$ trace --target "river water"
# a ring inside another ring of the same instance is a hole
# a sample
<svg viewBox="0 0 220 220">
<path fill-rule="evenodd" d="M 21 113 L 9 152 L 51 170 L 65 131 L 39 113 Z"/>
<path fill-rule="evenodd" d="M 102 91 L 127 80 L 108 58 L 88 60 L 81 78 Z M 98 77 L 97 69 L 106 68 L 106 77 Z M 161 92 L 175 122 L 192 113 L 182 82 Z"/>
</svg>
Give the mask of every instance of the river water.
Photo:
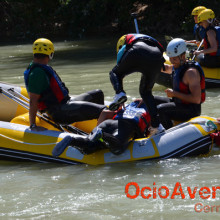
<svg viewBox="0 0 220 220">
<path fill-rule="evenodd" d="M 219 219 L 220 213 L 220 190 L 217 189 L 215 194 L 215 187 L 220 186 L 219 182 L 220 176 L 219 168 L 220 158 L 218 148 L 209 157 L 181 158 L 163 160 L 114 164 L 98 166 L 82 165 L 67 165 L 28 163 L 0 161 L 0 219 L 7 219 L 135 219 Z M 104 91 L 106 100 L 111 101 L 114 92 L 110 83 L 108 73 L 115 64 L 115 48 L 116 40 L 89 40 L 91 41 L 67 42 L 54 42 L 56 52 L 51 64 L 74 95 L 93 89 L 99 88 Z M 31 48 L 30 44 L 22 45 L 0 46 L 0 81 L 16 84 L 23 85 L 23 71 L 32 59 Z M 220 116 L 220 89 L 209 89 L 207 93 L 207 100 L 203 105 L 202 114 L 216 117 Z M 130 101 L 139 96 L 138 90 L 140 74 L 134 73 L 124 79 L 124 86 Z M 156 95 L 164 95 L 164 87 L 155 84 L 153 92 Z M 152 194 L 150 198 L 144 199 L 138 191 L 137 186 L 141 189 L 146 186 L 145 195 Z M 208 199 L 199 194 L 199 190 L 203 187 L 211 193 Z M 125 187 L 132 182 L 136 182 L 128 190 L 129 194 L 125 194 Z M 179 183 L 182 188 L 182 195 L 179 186 L 176 192 L 181 194 L 174 196 L 175 188 Z M 130 199 L 128 195 L 138 195 L 134 199 Z M 192 194 L 194 189 L 195 194 L 194 199 Z"/>
</svg>

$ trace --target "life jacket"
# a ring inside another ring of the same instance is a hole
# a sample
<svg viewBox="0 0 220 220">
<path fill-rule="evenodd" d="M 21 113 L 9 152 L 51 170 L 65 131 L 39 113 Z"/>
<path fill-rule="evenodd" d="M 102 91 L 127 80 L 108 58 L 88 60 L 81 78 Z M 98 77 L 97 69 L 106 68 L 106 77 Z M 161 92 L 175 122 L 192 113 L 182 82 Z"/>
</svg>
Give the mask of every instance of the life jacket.
<svg viewBox="0 0 220 220">
<path fill-rule="evenodd" d="M 125 109 L 122 109 L 117 112 L 113 119 L 118 119 L 116 120 L 125 119 L 130 119 L 135 121 L 142 135 L 142 136 L 146 136 L 149 128 L 151 119 L 150 115 L 147 110 L 143 106 L 137 107 L 139 103 L 140 102 L 133 102 L 128 105 L 127 105 Z"/>
<path fill-rule="evenodd" d="M 205 29 L 201 26 L 197 24 L 195 24 L 193 31 L 194 38 L 199 41 L 201 41 L 204 37 L 205 39 Z"/>
<path fill-rule="evenodd" d="M 69 90 L 61 80 L 57 73 L 53 70 L 51 66 L 47 65 L 39 64 L 35 63 L 31 63 L 25 71 L 24 74 L 24 78 L 27 91 L 28 91 L 29 78 L 29 74 L 31 73 L 34 68 L 38 67 L 42 69 L 46 74 L 49 80 L 49 86 L 41 95 L 40 93 L 40 98 L 38 104 L 38 110 L 43 111 L 50 107 L 55 106 L 58 104 L 65 103 L 70 98 L 69 95 Z"/>
<path fill-rule="evenodd" d="M 173 80 L 173 90 L 176 91 L 186 94 L 190 94 L 189 86 L 183 83 L 182 79 L 186 71 L 190 68 L 195 68 L 199 71 L 200 75 L 200 79 L 201 95 L 201 102 L 202 104 L 205 100 L 205 78 L 204 73 L 199 63 L 190 61 L 191 62 L 187 62 L 176 69 L 173 68 L 173 76 L 172 74 Z M 179 103 L 190 104 L 190 103 L 183 101 L 175 97 L 174 98 L 174 102 Z"/>
<path fill-rule="evenodd" d="M 150 36 L 141 34 L 127 34 L 125 38 L 125 45 L 123 45 L 121 49 L 118 51 L 117 58 L 117 63 L 119 63 L 120 62 L 122 57 L 128 49 L 130 49 L 133 45 L 135 43 L 139 41 L 144 42 L 149 45 L 158 47 L 163 54 L 164 50 L 164 49 L 161 43 L 154 38 Z"/>
<path fill-rule="evenodd" d="M 216 56 L 220 56 L 220 26 L 216 26 L 214 27 L 210 26 L 206 29 L 205 30 L 204 44 L 204 48 L 206 49 L 210 48 L 210 44 L 208 40 L 207 32 L 210 30 L 214 30 L 216 34 L 217 45 L 218 49 L 217 47 L 217 52 L 215 52 L 207 54 L 205 55 Z"/>
</svg>

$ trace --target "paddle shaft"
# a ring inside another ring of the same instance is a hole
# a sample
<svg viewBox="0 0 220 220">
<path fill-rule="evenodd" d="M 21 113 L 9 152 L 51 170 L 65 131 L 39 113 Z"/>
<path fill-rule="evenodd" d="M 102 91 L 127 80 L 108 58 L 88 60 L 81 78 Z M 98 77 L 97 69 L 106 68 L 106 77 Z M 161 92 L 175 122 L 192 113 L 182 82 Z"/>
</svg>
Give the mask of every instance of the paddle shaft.
<svg viewBox="0 0 220 220">
<path fill-rule="evenodd" d="M 6 96 L 12 100 L 19 104 L 23 107 L 29 111 L 29 99 L 18 92 L 16 91 L 12 88 L 7 91 L 6 90 L 2 88 L 0 88 L 0 92 L 2 92 L 2 94 Z M 73 126 L 67 125 L 62 126 L 51 121 L 47 118 L 42 115 L 38 112 L 37 114 L 37 118 L 38 117 L 46 122 L 51 125 L 63 132 L 66 131 L 62 128 L 65 127 L 66 130 L 69 131 L 82 135 L 87 135 L 89 134 Z M 9 92 L 8 91 L 12 91 L 24 99 L 28 101 L 28 102 L 25 101 L 12 94 Z"/>
<path fill-rule="evenodd" d="M 19 104 L 23 107 L 29 111 L 30 109 L 29 110 L 29 105 L 28 103 L 13 95 L 9 92 L 8 93 L 5 89 L 1 88 L 0 91 L 1 93 L 15 102 Z M 51 125 L 63 132 L 65 131 L 61 126 L 57 124 L 52 122 L 47 119 L 42 115 L 39 113 L 37 113 L 37 117 L 38 117 L 46 122 Z"/>
<path fill-rule="evenodd" d="M 201 41 L 199 46 L 196 51 L 200 51 L 199 50 L 201 47 L 204 41 L 204 39 L 201 40 L 203 41 Z M 192 61 L 195 59 L 196 55 L 194 55 L 192 59 Z"/>
<path fill-rule="evenodd" d="M 137 13 L 132 13 L 131 16 L 133 17 L 136 31 L 137 34 L 139 34 L 139 30 L 137 20 Z"/>
</svg>

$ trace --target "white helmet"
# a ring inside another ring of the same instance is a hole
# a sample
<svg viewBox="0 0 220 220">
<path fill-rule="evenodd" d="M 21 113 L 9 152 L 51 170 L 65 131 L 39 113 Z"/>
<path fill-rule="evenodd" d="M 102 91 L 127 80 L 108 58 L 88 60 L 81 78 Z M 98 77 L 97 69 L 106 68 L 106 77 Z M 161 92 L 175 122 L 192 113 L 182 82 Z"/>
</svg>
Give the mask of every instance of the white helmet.
<svg viewBox="0 0 220 220">
<path fill-rule="evenodd" d="M 168 57 L 175 57 L 180 55 L 185 52 L 186 52 L 187 49 L 186 44 L 184 40 L 180 38 L 176 38 L 172 40 L 171 40 L 167 46 L 167 48 L 166 53 Z"/>
</svg>

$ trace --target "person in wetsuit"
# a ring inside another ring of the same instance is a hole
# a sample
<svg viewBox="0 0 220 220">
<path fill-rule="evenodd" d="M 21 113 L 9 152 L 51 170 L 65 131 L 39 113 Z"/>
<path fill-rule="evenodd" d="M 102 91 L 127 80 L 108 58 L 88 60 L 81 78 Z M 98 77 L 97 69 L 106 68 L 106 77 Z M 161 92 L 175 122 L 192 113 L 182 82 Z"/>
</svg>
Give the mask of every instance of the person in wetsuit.
<svg viewBox="0 0 220 220">
<path fill-rule="evenodd" d="M 155 39 L 147 35 L 139 34 L 127 34 L 120 38 L 117 44 L 117 65 L 110 72 L 110 80 L 116 93 L 113 102 L 109 106 L 109 110 L 114 110 L 118 109 L 119 105 L 125 102 L 127 99 L 125 92 L 123 89 L 123 78 L 128 75 L 135 72 L 139 72 L 142 74 L 139 88 L 139 92 L 143 100 L 146 105 L 148 110 L 151 117 L 151 124 L 150 131 L 151 135 L 153 135 L 164 130 L 158 119 L 157 114 L 157 110 L 154 98 L 152 94 L 152 89 L 154 85 L 155 81 L 159 74 L 164 62 L 163 53 L 163 48 L 161 44 Z"/>
<path fill-rule="evenodd" d="M 150 125 L 150 116 L 146 109 L 145 105 L 143 103 L 140 107 L 138 102 L 133 102 L 124 109 L 119 110 L 113 117 L 112 119 L 108 119 L 104 121 L 100 124 L 87 136 L 78 135 L 74 137 L 70 136 L 67 136 L 54 147 L 52 154 L 56 157 L 63 153 L 67 146 L 73 146 L 79 150 L 84 154 L 90 154 L 99 150 L 104 149 L 109 149 L 113 154 L 117 155 L 123 153 L 127 148 L 131 140 L 135 138 L 141 138 L 145 137 L 148 133 L 148 129 Z"/>
<path fill-rule="evenodd" d="M 54 47 L 53 43 L 49 39 L 41 38 L 36 40 L 33 44 L 33 48 L 34 60 L 30 64 L 24 73 L 24 78 L 26 87 L 29 94 L 30 100 L 30 108 L 29 112 L 30 128 L 37 131 L 45 129 L 41 127 L 36 126 L 35 121 L 37 111 L 40 111 L 42 113 L 47 113 L 53 121 L 57 123 L 64 124 L 70 124 L 74 122 L 88 120 L 93 119 L 97 119 L 103 111 L 105 107 L 104 102 L 104 93 L 100 90 L 94 90 L 87 93 L 81 95 L 75 98 L 71 98 L 69 95 L 69 91 L 58 75 L 52 67 L 48 65 L 49 60 L 53 58 L 54 51 Z"/>
<path fill-rule="evenodd" d="M 173 89 L 169 88 L 165 90 L 168 98 L 164 97 L 155 97 L 157 104 L 158 111 L 161 122 L 166 129 L 168 129 L 173 126 L 172 120 L 183 121 L 189 120 L 190 118 L 198 116 L 201 114 L 201 105 L 205 100 L 205 79 L 203 71 L 199 63 L 191 61 L 186 61 L 185 55 L 186 49 L 186 44 L 184 40 L 179 38 L 176 38 L 169 42 L 166 53 L 169 57 L 170 61 L 172 65 L 165 64 L 165 68 L 162 71 L 169 74 L 173 74 Z"/>
<path fill-rule="evenodd" d="M 206 9 L 202 11 L 201 11 L 197 19 L 200 26 L 201 26 L 205 29 L 204 40 L 204 49 L 203 49 L 199 51 L 195 51 L 194 53 L 197 57 L 197 61 L 203 66 L 211 68 L 220 67 L 220 26 L 215 26 L 214 21 L 215 16 L 214 12 L 210 9 Z"/>
</svg>

